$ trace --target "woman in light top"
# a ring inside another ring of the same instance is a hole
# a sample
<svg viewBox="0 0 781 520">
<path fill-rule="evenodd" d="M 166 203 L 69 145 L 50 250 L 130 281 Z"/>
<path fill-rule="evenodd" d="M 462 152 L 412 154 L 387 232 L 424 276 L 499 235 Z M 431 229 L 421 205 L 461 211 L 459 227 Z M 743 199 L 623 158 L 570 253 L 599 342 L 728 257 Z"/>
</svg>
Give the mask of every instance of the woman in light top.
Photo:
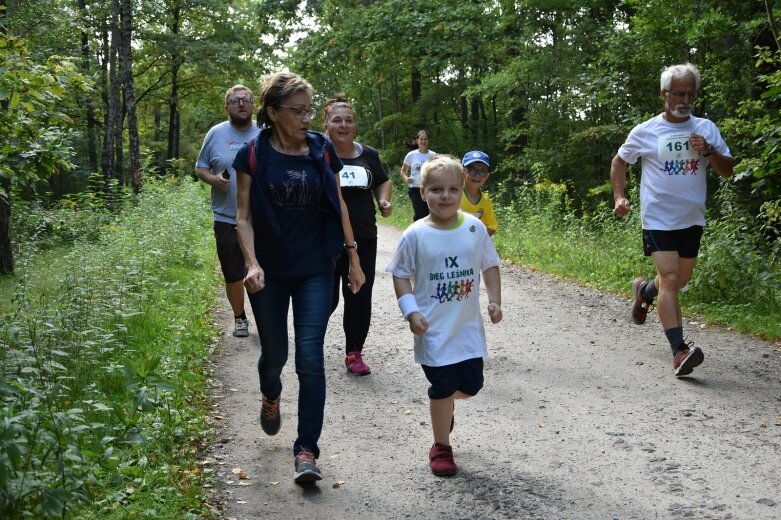
<svg viewBox="0 0 781 520">
<path fill-rule="evenodd" d="M 429 144 L 429 138 L 428 133 L 424 130 L 420 130 L 417 134 L 417 139 L 418 149 L 410 152 L 406 155 L 401 168 L 401 173 L 402 177 L 408 186 L 408 192 L 413 208 L 413 222 L 425 217 L 430 213 L 428 207 L 421 197 L 420 190 L 420 175 L 422 166 L 424 162 L 433 157 L 436 153 L 428 148 Z"/>
</svg>

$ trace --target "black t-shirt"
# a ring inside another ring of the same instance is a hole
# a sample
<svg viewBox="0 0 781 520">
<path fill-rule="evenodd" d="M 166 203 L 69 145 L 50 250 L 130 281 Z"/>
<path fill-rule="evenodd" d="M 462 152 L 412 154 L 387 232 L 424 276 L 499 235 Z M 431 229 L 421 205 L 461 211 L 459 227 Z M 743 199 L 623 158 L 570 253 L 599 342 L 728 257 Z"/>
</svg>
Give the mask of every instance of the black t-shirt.
<svg viewBox="0 0 781 520">
<path fill-rule="evenodd" d="M 344 165 L 343 169 L 339 172 L 342 194 L 349 213 L 354 235 L 357 238 L 376 238 L 377 234 L 375 212 L 376 212 L 373 191 L 376 187 L 388 181 L 388 175 L 380 160 L 377 149 L 362 144 L 362 153 L 356 158 L 340 158 Z"/>
</svg>

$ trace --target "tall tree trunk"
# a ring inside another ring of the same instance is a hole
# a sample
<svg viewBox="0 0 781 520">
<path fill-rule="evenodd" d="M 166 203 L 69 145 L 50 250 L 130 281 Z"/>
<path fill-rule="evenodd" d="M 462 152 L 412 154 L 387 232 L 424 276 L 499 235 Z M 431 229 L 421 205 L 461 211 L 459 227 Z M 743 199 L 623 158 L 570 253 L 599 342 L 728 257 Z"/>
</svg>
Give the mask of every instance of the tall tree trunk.
<svg viewBox="0 0 781 520">
<path fill-rule="evenodd" d="M 171 90 L 169 98 L 169 119 L 167 160 L 171 160 L 179 157 L 179 125 L 178 102 L 178 72 L 184 62 L 184 58 L 179 49 L 178 44 L 175 44 L 173 53 L 171 56 L 172 65 L 171 70 Z M 171 14 L 171 24 L 169 28 L 175 41 L 178 37 L 181 12 L 181 7 L 178 3 Z"/>
<path fill-rule="evenodd" d="M 377 119 L 380 123 L 379 127 L 380 137 L 380 149 L 384 149 L 386 147 L 384 126 L 383 121 L 383 105 L 382 86 L 380 82 L 376 82 L 377 90 Z"/>
<path fill-rule="evenodd" d="M 479 132 L 478 122 L 479 124 L 479 96 L 473 96 L 470 100 L 470 129 L 472 140 L 475 146 L 478 142 Z"/>
<path fill-rule="evenodd" d="M 411 99 L 413 104 L 417 102 L 420 99 L 422 91 L 421 80 L 421 75 L 419 70 L 416 65 L 413 65 L 411 72 Z"/>
<path fill-rule="evenodd" d="M 129 165 L 129 172 L 134 190 L 138 192 L 140 188 L 140 151 L 134 87 L 132 71 L 132 11 L 131 0 L 122 0 L 121 19 L 121 66 L 124 89 L 125 105 L 127 110 L 130 160 Z"/>
<path fill-rule="evenodd" d="M 10 178 L 0 175 L 0 274 L 9 274 L 14 272 L 14 263 L 12 245 L 10 236 L 11 222 L 11 182 Z M 7 109 L 7 102 L 3 101 L 0 105 L 4 110 Z"/>
<path fill-rule="evenodd" d="M 9 274 L 14 272 L 14 267 L 13 254 L 10 236 L 11 196 L 11 182 L 10 178 L 0 175 L 0 274 Z M 6 35 L 5 22 L 5 12 L 6 0 L 0 0 L 0 34 Z M 8 109 L 9 105 L 8 99 L 3 99 L 0 103 L 0 108 L 4 111 Z"/>
<path fill-rule="evenodd" d="M 106 192 L 109 188 L 109 181 L 117 176 L 115 152 L 117 136 L 116 129 L 119 123 L 121 129 L 119 89 L 118 83 L 116 62 L 118 35 L 117 25 L 118 21 L 118 0 L 112 0 L 113 9 L 108 26 L 107 32 L 104 32 L 104 61 L 103 66 L 104 70 L 105 108 L 105 116 L 103 150 L 103 169 Z M 121 132 L 119 136 L 121 144 Z"/>
<path fill-rule="evenodd" d="M 87 135 L 87 142 L 89 165 L 91 172 L 97 171 L 98 167 L 97 151 L 96 132 L 95 106 L 92 95 L 87 93 L 85 101 L 86 109 Z M 89 42 L 89 34 L 86 30 L 82 30 L 81 35 L 82 67 L 84 74 L 89 74 L 91 53 Z M 86 26 L 87 13 L 85 0 L 79 0 L 78 4 L 78 8 L 81 15 L 83 25 Z"/>
<path fill-rule="evenodd" d="M 778 27 L 775 20 L 773 13 L 773 1 L 765 0 L 765 6 L 768 18 L 768 21 L 771 32 L 775 41 L 777 50 L 781 51 L 781 32 Z"/>
</svg>

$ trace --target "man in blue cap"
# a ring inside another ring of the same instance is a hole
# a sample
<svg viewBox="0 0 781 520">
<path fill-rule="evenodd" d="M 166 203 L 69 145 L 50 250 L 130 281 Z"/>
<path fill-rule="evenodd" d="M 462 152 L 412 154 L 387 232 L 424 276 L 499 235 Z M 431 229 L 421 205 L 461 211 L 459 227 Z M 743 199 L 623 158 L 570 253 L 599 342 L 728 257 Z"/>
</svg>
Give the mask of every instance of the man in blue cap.
<svg viewBox="0 0 781 520">
<path fill-rule="evenodd" d="M 464 187 L 460 206 L 462 210 L 475 216 L 481 220 L 486 227 L 490 237 L 498 231 L 498 223 L 490 199 L 486 193 L 482 191 L 482 187 L 489 177 L 490 160 L 488 155 L 482 151 L 474 150 L 464 155 L 462 162 L 465 174 Z"/>
</svg>

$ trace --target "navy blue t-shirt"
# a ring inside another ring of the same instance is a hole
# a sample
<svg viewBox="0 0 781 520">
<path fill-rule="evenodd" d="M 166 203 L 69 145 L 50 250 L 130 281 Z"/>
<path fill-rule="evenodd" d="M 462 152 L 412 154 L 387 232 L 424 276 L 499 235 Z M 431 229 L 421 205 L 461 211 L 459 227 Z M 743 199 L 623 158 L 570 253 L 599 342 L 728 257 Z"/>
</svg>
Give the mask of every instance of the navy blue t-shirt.
<svg viewBox="0 0 781 520">
<path fill-rule="evenodd" d="M 279 251 L 268 251 L 256 235 L 256 252 L 260 264 L 266 273 L 276 276 L 304 276 L 332 271 L 335 261 L 326 255 L 324 249 L 324 211 L 328 210 L 323 192 L 321 172 L 311 156 L 283 154 L 273 149 L 268 140 L 261 140 L 260 144 L 264 167 L 262 177 L 254 177 L 253 182 L 260 182 L 280 226 L 284 255 Z M 237 155 L 233 165 L 236 169 L 249 173 L 247 148 L 243 148 Z"/>
</svg>

